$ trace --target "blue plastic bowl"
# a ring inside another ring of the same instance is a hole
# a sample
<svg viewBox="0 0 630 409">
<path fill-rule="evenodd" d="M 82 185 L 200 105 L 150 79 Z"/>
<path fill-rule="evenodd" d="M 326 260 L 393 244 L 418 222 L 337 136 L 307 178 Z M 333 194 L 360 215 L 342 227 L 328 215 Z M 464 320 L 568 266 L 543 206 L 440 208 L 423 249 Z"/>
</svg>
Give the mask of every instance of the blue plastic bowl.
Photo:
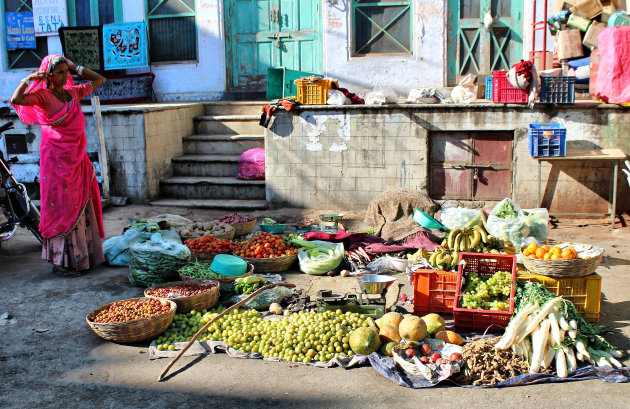
<svg viewBox="0 0 630 409">
<path fill-rule="evenodd" d="M 446 227 L 438 221 L 426 213 L 418 209 L 415 209 L 413 219 L 415 221 L 422 226 L 426 228 L 433 229 L 446 230 Z"/>
<path fill-rule="evenodd" d="M 269 225 L 259 224 L 260 229 L 262 232 L 277 233 L 284 233 L 284 232 L 286 228 L 286 224 L 281 224 Z"/>
<path fill-rule="evenodd" d="M 224 254 L 217 254 L 214 258 L 211 264 L 210 269 L 223 275 L 232 277 L 244 275 L 247 271 L 247 263 L 240 258 L 235 256 Z"/>
</svg>

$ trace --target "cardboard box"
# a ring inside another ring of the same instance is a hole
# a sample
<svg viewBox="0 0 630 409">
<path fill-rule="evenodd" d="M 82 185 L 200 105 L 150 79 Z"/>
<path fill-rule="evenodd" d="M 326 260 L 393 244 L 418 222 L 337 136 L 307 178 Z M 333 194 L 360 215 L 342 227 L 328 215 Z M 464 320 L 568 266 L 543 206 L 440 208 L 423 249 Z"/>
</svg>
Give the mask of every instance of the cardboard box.
<svg viewBox="0 0 630 409">
<path fill-rule="evenodd" d="M 601 20 L 603 23 L 607 23 L 609 17 L 614 13 L 619 10 L 619 4 L 618 0 L 599 0 L 602 5 L 602 11 Z"/>
<path fill-rule="evenodd" d="M 597 38 L 600 33 L 602 29 L 606 27 L 606 24 L 595 21 L 593 21 L 589 28 L 584 36 L 583 41 L 582 40 L 583 45 L 588 47 L 592 50 L 598 47 L 598 42 Z"/>
<path fill-rule="evenodd" d="M 581 34 L 580 30 L 576 29 L 568 29 L 557 32 L 557 42 L 558 58 L 561 60 L 574 58 L 583 56 L 583 50 Z"/>
<path fill-rule="evenodd" d="M 570 9 L 570 7 L 575 5 L 576 1 L 577 0 L 555 0 L 553 6 L 551 15 L 552 14 L 554 14 L 564 9 Z"/>
<path fill-rule="evenodd" d="M 586 18 L 591 19 L 597 16 L 602 13 L 602 5 L 599 0 L 582 0 L 569 9 L 570 11 L 579 15 Z"/>
<path fill-rule="evenodd" d="M 543 51 L 534 51 L 529 54 L 529 60 L 533 62 L 538 72 L 553 68 L 552 67 L 553 63 L 553 52 L 548 51 L 544 53 L 545 55 L 543 56 Z"/>
</svg>

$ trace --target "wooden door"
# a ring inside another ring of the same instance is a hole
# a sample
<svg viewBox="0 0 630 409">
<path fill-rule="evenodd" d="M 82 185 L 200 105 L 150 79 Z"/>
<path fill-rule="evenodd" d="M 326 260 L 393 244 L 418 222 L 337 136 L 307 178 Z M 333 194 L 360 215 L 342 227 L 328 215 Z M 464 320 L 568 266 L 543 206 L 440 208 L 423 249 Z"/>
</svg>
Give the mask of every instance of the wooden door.
<svg viewBox="0 0 630 409">
<path fill-rule="evenodd" d="M 488 75 L 497 70 L 506 70 L 522 59 L 522 19 L 523 1 L 495 0 L 449 0 L 447 41 L 448 45 L 448 68 L 447 81 L 449 85 L 455 85 L 460 78 L 467 74 L 480 75 Z M 489 28 L 485 28 L 483 19 L 489 11 L 492 15 L 493 21 Z"/>
<path fill-rule="evenodd" d="M 229 86 L 233 89 L 253 91 L 265 90 L 268 67 L 285 68 L 301 71 L 321 72 L 322 54 L 320 5 L 318 0 L 226 0 L 226 8 L 229 18 L 226 19 L 226 32 L 229 33 L 226 46 L 229 74 Z"/>
<path fill-rule="evenodd" d="M 486 200 L 497 200 L 512 196 L 512 164 L 513 132 L 444 132 L 431 134 L 430 183 L 431 198 L 437 199 Z"/>
</svg>

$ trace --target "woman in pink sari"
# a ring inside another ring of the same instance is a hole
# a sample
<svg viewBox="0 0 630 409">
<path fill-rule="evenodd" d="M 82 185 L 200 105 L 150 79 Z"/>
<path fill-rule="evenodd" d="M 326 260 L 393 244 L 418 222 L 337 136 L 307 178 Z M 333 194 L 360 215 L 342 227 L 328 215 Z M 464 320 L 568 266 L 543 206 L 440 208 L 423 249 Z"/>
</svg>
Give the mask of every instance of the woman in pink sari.
<svg viewBox="0 0 630 409">
<path fill-rule="evenodd" d="M 53 273 L 64 276 L 80 276 L 81 272 L 104 260 L 101 240 L 104 236 L 99 188 L 95 176 L 95 172 L 86 152 L 85 118 L 78 101 L 105 83 L 105 78 L 89 69 L 79 66 L 60 55 L 49 55 L 43 59 L 38 71 L 24 78 L 14 92 L 11 101 L 23 123 L 41 126 L 40 161 L 40 207 L 41 217 L 39 229 L 44 239 L 42 257 L 53 264 Z M 75 85 L 69 73 L 71 69 L 91 81 L 80 85 Z"/>
</svg>

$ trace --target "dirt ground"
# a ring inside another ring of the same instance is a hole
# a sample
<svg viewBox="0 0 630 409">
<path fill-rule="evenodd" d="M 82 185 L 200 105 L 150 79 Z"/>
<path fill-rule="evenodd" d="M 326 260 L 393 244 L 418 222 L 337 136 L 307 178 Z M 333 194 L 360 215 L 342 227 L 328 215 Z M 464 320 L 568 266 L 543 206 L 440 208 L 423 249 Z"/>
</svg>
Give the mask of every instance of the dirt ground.
<svg viewBox="0 0 630 409">
<path fill-rule="evenodd" d="M 142 289 L 129 286 L 126 268 L 99 266 L 81 278 L 60 278 L 52 275 L 50 266 L 40 259 L 41 249 L 37 241 L 23 228 L 19 234 L 0 247 L 0 286 L 3 290 L 0 311 L 0 406 L 9 408 L 40 407 L 159 408 L 220 407 L 308 407 L 361 408 L 441 406 L 452 407 L 554 408 L 561 407 L 586 408 L 598 407 L 627 408 L 630 384 L 607 384 L 598 380 L 498 389 L 469 389 L 447 386 L 418 390 L 403 388 L 379 375 L 370 367 L 345 370 L 340 368 L 324 369 L 255 360 L 233 359 L 224 354 L 182 358 L 165 382 L 157 383 L 156 378 L 167 364 L 167 360 L 149 361 L 147 344 L 124 345 L 107 342 L 96 336 L 85 322 L 85 315 L 94 308 L 114 300 L 142 296 Z M 608 339 L 627 353 L 630 348 L 630 275 L 630 227 L 611 230 L 608 224 L 591 220 L 581 222 L 562 220 L 559 227 L 550 231 L 550 238 L 597 244 L 604 247 L 609 257 L 610 268 L 599 267 L 597 271 L 602 277 L 601 325 L 611 329 Z M 131 216 L 143 218 L 163 213 L 172 213 L 199 220 L 225 213 L 216 211 L 160 208 L 134 205 L 105 210 L 106 237 L 118 235 Z M 335 209 L 308 212 L 294 209 L 254 212 L 258 216 L 275 218 L 282 222 L 296 223 L 304 218 L 316 219 L 319 214 Z M 285 273 L 286 280 L 304 288 L 344 282 L 338 278 L 308 276 L 297 271 Z M 354 231 L 365 229 L 362 212 L 345 212 L 344 223 Z M 401 274 L 402 293 L 411 294 L 411 286 Z M 354 287 L 356 280 L 347 278 L 349 285 Z M 630 365 L 626 355 L 624 363 Z"/>
</svg>

